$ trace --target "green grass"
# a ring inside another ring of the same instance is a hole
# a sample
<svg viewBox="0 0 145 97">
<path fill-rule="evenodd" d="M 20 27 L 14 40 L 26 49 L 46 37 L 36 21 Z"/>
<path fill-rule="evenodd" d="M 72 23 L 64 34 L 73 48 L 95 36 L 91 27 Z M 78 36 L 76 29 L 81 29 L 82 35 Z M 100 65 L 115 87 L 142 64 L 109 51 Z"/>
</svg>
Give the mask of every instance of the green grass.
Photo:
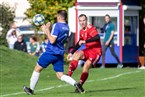
<svg viewBox="0 0 145 97">
<path fill-rule="evenodd" d="M 52 67 L 51 64 L 48 68 L 43 71 L 42 71 L 39 82 L 36 88 L 35 95 L 32 97 L 145 97 L 145 70 L 140 70 L 136 68 L 127 68 L 119 69 L 113 68 L 101 69 L 97 68 L 93 69 L 90 70 L 89 77 L 87 81 L 84 85 L 86 92 L 87 93 L 83 94 L 74 93 L 75 88 L 63 82 L 58 80 L 55 76 L 55 72 L 54 72 Z M 25 85 L 29 86 L 29 81 L 34 67 L 38 58 L 38 57 L 29 56 L 28 54 L 14 50 L 10 50 L 5 47 L 1 46 L 0 47 L 0 97 L 30 97 L 30 96 L 24 93 L 22 88 L 24 84 Z M 82 68 L 78 68 L 74 73 L 72 77 L 76 80 L 78 81 L 81 73 Z M 66 64 L 65 66 L 65 74 L 67 71 L 68 66 Z M 17 93 L 16 95 L 14 94 Z"/>
</svg>

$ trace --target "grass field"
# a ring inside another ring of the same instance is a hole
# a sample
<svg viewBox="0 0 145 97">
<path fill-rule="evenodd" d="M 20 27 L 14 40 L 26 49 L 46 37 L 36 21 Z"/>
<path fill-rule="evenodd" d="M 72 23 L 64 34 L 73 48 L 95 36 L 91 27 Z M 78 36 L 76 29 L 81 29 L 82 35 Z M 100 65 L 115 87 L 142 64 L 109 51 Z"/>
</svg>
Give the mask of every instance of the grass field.
<svg viewBox="0 0 145 97">
<path fill-rule="evenodd" d="M 55 73 L 53 69 L 51 65 L 50 67 L 44 70 L 41 74 L 40 79 L 35 91 L 35 95 L 31 97 L 145 97 L 145 70 L 140 70 L 136 68 L 126 68 L 120 69 L 112 68 L 100 69 L 98 68 L 92 69 L 91 68 L 89 77 L 87 81 L 84 85 L 86 92 L 87 93 L 83 94 L 74 93 L 75 88 L 65 83 L 60 81 L 55 77 Z M 33 57 L 21 52 L 14 50 L 10 50 L 5 47 L 1 46 L 0 47 L 0 97 L 30 97 L 30 96 L 24 93 L 22 88 L 24 84 L 25 85 L 29 86 L 29 81 L 34 67 L 37 60 L 37 57 Z M 76 80 L 78 81 L 81 73 L 81 68 L 78 68 L 74 73 L 72 77 Z M 68 65 L 65 65 L 65 74 L 67 71 Z"/>
</svg>

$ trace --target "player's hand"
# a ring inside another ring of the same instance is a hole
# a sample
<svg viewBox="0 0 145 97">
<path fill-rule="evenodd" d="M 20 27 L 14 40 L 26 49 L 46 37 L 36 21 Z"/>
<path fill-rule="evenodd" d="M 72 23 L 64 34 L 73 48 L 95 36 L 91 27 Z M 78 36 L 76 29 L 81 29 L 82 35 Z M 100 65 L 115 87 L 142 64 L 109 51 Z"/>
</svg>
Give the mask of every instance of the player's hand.
<svg viewBox="0 0 145 97">
<path fill-rule="evenodd" d="M 46 24 L 47 28 L 50 28 L 51 27 L 51 23 L 49 22 Z"/>
<path fill-rule="evenodd" d="M 80 40 L 79 43 L 80 47 L 83 43 L 84 44 L 87 42 L 85 40 Z"/>
<path fill-rule="evenodd" d="M 107 46 L 108 46 L 110 42 L 108 41 L 104 44 Z"/>
<path fill-rule="evenodd" d="M 44 23 L 41 27 L 42 31 L 46 33 L 46 25 Z"/>
<path fill-rule="evenodd" d="M 44 23 L 41 27 L 41 28 L 43 32 L 47 35 L 50 34 L 50 29 L 49 31 L 50 24 L 49 23 L 45 25 Z"/>
<path fill-rule="evenodd" d="M 67 60 L 71 60 L 72 58 L 72 54 L 70 52 L 67 56 Z"/>
</svg>

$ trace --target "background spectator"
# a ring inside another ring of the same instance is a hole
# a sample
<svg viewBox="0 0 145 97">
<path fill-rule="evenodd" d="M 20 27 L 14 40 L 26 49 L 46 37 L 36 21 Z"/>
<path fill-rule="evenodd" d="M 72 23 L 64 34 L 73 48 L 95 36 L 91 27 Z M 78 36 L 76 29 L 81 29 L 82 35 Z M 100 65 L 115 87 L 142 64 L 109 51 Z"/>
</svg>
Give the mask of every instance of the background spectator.
<svg viewBox="0 0 145 97">
<path fill-rule="evenodd" d="M 17 41 L 16 30 L 14 29 L 10 29 L 7 34 L 6 37 L 8 43 L 8 47 L 11 49 L 15 48 L 14 47 L 14 43 Z"/>
<path fill-rule="evenodd" d="M 140 68 L 138 69 L 145 69 L 145 38 L 144 41 L 142 53 L 143 56 L 140 56 L 139 58 L 139 62 Z M 145 15 L 143 19 L 144 29 L 144 33 L 145 31 Z"/>
<path fill-rule="evenodd" d="M 17 40 L 17 36 L 21 35 L 20 34 L 19 31 L 16 27 L 15 23 L 14 22 L 10 24 L 10 28 L 8 32 L 7 33 L 6 38 L 8 45 L 9 48 L 12 49 L 14 48 L 14 44 Z"/>
<path fill-rule="evenodd" d="M 39 44 L 37 41 L 37 38 L 35 36 L 31 36 L 33 37 L 30 37 L 30 44 L 28 50 L 28 52 L 29 54 L 35 56 L 33 55 L 38 56 L 39 56 L 40 45 Z"/>
<path fill-rule="evenodd" d="M 115 25 L 112 23 L 110 15 L 106 14 L 105 17 L 105 22 L 106 22 L 103 27 L 103 31 L 105 32 L 105 36 L 104 37 L 102 49 L 103 49 L 102 52 L 102 64 L 101 68 L 105 68 L 105 54 L 107 50 L 107 48 L 109 48 L 111 53 L 118 63 L 117 68 L 122 68 L 123 66 L 120 61 L 114 49 L 114 35 Z"/>
<path fill-rule="evenodd" d="M 42 43 L 40 48 L 41 52 L 42 53 L 46 51 L 47 43 L 48 45 L 48 39 L 46 35 L 45 38 L 45 39 Z"/>
<path fill-rule="evenodd" d="M 144 43 L 144 58 L 145 56 L 145 41 Z"/>
<path fill-rule="evenodd" d="M 19 34 L 18 39 L 15 43 L 14 45 L 14 49 L 22 51 L 27 52 L 27 46 L 24 40 L 23 41 L 23 37 L 24 36 L 20 35 Z"/>
</svg>

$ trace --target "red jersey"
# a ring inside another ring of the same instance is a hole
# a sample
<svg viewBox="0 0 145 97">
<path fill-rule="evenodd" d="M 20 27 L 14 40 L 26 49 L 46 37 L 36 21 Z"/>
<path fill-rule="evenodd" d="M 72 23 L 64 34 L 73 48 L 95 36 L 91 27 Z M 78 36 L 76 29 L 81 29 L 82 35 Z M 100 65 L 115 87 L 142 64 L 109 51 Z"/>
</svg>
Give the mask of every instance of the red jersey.
<svg viewBox="0 0 145 97">
<path fill-rule="evenodd" d="M 83 29 L 80 30 L 80 40 L 87 40 L 97 35 L 98 33 L 97 29 L 95 29 L 97 28 L 90 24 L 88 25 L 87 26 L 85 30 Z M 101 50 L 101 44 L 100 40 L 96 40 L 98 41 L 87 43 L 86 44 L 86 49 L 95 49 L 93 48 L 100 50 Z"/>
</svg>

